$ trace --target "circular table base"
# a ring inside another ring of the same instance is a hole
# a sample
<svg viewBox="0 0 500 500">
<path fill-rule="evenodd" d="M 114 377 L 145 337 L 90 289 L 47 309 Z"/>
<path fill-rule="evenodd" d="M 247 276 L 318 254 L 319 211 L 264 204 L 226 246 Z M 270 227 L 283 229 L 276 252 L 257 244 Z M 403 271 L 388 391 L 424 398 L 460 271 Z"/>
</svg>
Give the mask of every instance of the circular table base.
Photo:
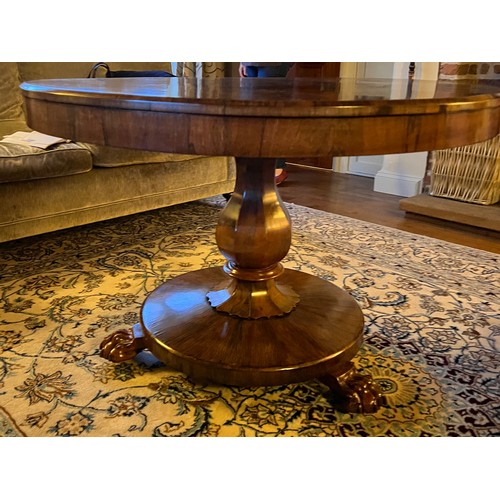
<svg viewBox="0 0 500 500">
<path fill-rule="evenodd" d="M 221 268 L 210 268 L 184 274 L 169 281 L 159 287 L 148 296 L 141 311 L 141 321 L 144 346 L 169 367 L 181 371 L 195 379 L 230 385 L 247 386 L 279 385 L 308 380 L 330 374 L 341 373 L 349 366 L 349 362 L 359 349 L 363 331 L 363 315 L 357 303 L 347 292 L 324 280 L 298 271 L 286 270 L 276 283 L 292 287 L 301 296 L 297 306 L 288 314 L 276 318 L 244 319 L 215 311 L 206 298 L 207 292 L 220 287 L 221 283 L 229 279 Z"/>
</svg>

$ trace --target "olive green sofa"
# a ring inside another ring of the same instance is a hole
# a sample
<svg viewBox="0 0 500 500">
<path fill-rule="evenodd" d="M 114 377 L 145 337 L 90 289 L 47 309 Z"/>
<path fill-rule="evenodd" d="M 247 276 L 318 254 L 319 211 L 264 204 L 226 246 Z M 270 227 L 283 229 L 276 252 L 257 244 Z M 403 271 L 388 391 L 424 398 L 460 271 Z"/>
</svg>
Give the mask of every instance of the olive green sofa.
<svg viewBox="0 0 500 500">
<path fill-rule="evenodd" d="M 210 157 L 159 153 L 106 147 L 80 143 L 68 143 L 51 146 L 48 150 L 0 142 L 0 242 L 17 239 L 195 200 L 230 192 L 234 188 L 235 170 L 234 157 Z M 0 139 L 17 131 L 29 131 L 25 119 L 19 84 L 24 81 L 49 78 L 81 78 L 87 76 L 94 63 L 79 63 L 0 62 Z M 170 63 L 110 63 L 113 69 L 162 69 L 170 72 Z"/>
</svg>

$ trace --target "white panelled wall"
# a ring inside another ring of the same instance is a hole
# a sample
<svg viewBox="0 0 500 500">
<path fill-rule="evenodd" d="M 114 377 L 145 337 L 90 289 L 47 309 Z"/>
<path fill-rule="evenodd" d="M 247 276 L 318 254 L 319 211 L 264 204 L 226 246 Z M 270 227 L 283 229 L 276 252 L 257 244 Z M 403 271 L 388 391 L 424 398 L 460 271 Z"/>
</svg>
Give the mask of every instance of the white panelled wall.
<svg viewBox="0 0 500 500">
<path fill-rule="evenodd" d="M 334 160 L 334 170 L 374 178 L 374 191 L 407 197 L 416 195 L 421 193 L 426 169 L 428 152 L 418 152 L 420 153 L 397 154 L 373 156 L 363 156 L 344 158 L 338 158 Z M 341 77 L 390 78 L 397 80 L 408 80 L 409 62 L 370 62 L 366 63 L 341 63 Z M 426 97 L 433 95 L 438 75 L 439 63 L 420 63 L 416 62 L 412 90 L 412 96 Z M 394 97 L 405 97 L 407 90 L 407 85 L 399 85 L 395 84 L 392 93 Z"/>
</svg>

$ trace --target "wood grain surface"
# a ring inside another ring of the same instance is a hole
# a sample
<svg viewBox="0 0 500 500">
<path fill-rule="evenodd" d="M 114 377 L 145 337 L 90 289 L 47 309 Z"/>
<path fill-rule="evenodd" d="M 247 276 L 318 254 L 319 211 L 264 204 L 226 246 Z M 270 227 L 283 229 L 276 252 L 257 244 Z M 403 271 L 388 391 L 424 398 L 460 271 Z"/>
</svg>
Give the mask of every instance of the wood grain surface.
<svg viewBox="0 0 500 500">
<path fill-rule="evenodd" d="M 408 82 L 391 80 L 279 78 L 260 79 L 230 78 L 129 78 L 123 79 L 75 79 L 26 82 L 21 85 L 27 108 L 28 124 L 39 131 L 75 140 L 107 145 L 179 153 L 252 157 L 277 157 L 369 155 L 433 150 L 479 142 L 498 135 L 500 120 L 500 87 L 495 82 L 457 81 L 420 82 L 414 96 L 406 99 Z"/>
</svg>

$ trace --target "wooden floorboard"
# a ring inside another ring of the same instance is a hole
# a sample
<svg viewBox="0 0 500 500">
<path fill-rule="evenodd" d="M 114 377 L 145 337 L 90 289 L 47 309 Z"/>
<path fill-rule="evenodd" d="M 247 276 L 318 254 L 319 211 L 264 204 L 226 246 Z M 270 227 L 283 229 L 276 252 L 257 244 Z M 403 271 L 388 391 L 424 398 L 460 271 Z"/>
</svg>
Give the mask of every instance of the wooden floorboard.
<svg viewBox="0 0 500 500">
<path fill-rule="evenodd" d="M 372 178 L 336 173 L 329 170 L 287 165 L 288 179 L 278 187 L 284 201 L 398 229 L 405 231 L 500 254 L 500 233 L 494 231 L 423 216 L 407 214 L 398 207 L 402 197 L 374 192 Z"/>
</svg>

